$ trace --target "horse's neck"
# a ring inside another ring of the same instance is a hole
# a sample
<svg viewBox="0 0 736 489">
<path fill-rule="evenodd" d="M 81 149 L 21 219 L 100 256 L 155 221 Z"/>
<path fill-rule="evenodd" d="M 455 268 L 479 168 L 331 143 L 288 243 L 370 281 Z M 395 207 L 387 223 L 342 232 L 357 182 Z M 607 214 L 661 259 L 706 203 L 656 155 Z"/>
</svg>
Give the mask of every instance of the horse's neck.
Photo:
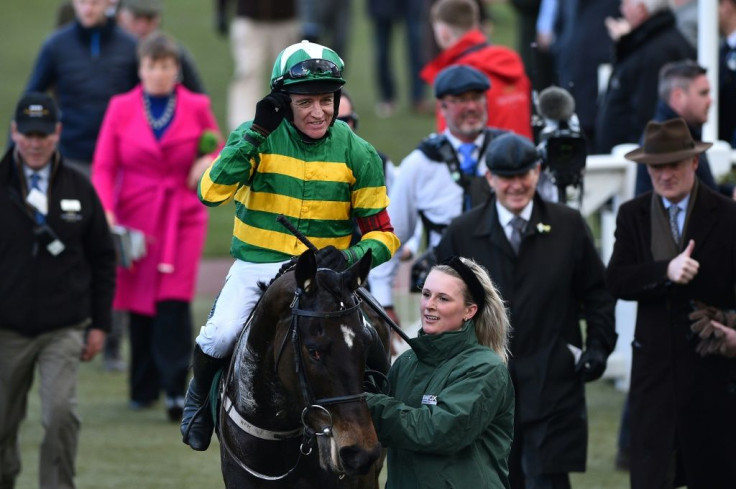
<svg viewBox="0 0 736 489">
<path fill-rule="evenodd" d="M 273 353 L 268 347 L 264 350 L 254 348 L 253 342 L 254 338 L 249 338 L 247 342 L 240 341 L 235 351 L 233 383 L 231 385 L 232 399 L 239 412 L 251 422 L 260 423 L 261 428 L 274 429 L 290 429 L 298 420 L 298 413 L 294 412 L 292 404 L 287 398 L 277 376 L 273 358 Z M 274 345 L 273 348 L 277 348 L 281 345 Z"/>
</svg>

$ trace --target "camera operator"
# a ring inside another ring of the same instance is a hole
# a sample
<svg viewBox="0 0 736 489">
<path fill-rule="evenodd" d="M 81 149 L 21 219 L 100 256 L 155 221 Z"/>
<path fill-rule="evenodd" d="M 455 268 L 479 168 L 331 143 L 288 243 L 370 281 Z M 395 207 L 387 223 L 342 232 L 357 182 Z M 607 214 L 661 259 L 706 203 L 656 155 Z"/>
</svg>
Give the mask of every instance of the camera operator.
<svg viewBox="0 0 736 489">
<path fill-rule="evenodd" d="M 575 111 L 575 100 L 567 90 L 555 86 L 551 86 L 542 91 L 539 96 L 533 123 L 535 137 L 542 160 L 542 172 L 539 179 L 538 191 L 546 201 L 567 203 L 567 187 L 571 186 L 578 190 L 578 208 L 581 204 L 583 193 L 583 177 L 587 155 L 587 143 L 581 130 L 579 121 Z"/>
<path fill-rule="evenodd" d="M 44 433 L 39 452 L 40 487 L 74 487 L 75 462 L 80 424 L 76 411 L 77 370 L 80 361 L 90 361 L 101 349 L 110 326 L 115 275 L 115 252 L 105 216 L 94 188 L 84 175 L 65 166 L 57 149 L 61 128 L 57 108 L 50 96 L 39 93 L 28 93 L 19 101 L 11 128 L 11 136 L 15 146 L 9 149 L 0 163 L 0 217 L 4 230 L 0 235 L 0 268 L 3 272 L 0 282 L 0 487 L 13 487 L 21 468 L 18 437 L 36 367 L 39 371 Z"/>
</svg>

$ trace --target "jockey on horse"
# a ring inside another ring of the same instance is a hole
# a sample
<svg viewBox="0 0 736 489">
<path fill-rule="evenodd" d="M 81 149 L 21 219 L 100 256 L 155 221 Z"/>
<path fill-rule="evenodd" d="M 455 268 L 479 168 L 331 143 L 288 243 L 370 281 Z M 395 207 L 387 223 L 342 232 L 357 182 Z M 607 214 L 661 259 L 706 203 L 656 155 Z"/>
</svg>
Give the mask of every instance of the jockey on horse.
<svg viewBox="0 0 736 489">
<path fill-rule="evenodd" d="M 235 214 L 231 253 L 235 261 L 204 325 L 197 337 L 193 357 L 193 377 L 188 389 L 181 427 L 184 442 L 199 452 L 208 448 L 215 424 L 204 408 L 213 378 L 229 359 L 237 339 L 259 296 L 258 282 L 268 282 L 286 262 L 305 251 L 306 246 L 293 235 L 285 233 L 274 217 L 281 214 L 320 249 L 317 254 L 318 266 L 340 271 L 355 263 L 370 249 L 375 266 L 387 261 L 399 247 L 399 240 L 394 234 L 386 209 L 388 202 L 381 159 L 371 145 L 357 136 L 343 121 L 336 121 L 341 94 L 343 61 L 333 50 L 317 44 L 304 41 L 285 48 L 277 57 L 272 72 L 270 93 L 257 103 L 254 120 L 243 124 L 230 134 L 227 144 L 201 178 L 198 191 L 200 199 L 205 205 L 214 207 L 235 200 Z M 359 224 L 363 239 L 350 247 L 354 219 Z"/>
</svg>

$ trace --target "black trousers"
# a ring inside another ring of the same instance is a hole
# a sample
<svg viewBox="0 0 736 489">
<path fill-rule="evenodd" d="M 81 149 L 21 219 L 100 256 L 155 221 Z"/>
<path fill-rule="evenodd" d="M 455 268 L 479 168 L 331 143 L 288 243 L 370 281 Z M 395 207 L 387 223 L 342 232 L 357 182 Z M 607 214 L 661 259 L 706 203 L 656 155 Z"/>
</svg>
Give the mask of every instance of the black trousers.
<svg viewBox="0 0 736 489">
<path fill-rule="evenodd" d="M 130 400 L 145 404 L 157 400 L 161 391 L 168 397 L 185 396 L 186 386 L 193 345 L 192 319 L 189 302 L 172 300 L 157 303 L 156 315 L 152 317 L 134 313 L 130 313 L 129 334 L 131 349 L 130 378 Z"/>
</svg>

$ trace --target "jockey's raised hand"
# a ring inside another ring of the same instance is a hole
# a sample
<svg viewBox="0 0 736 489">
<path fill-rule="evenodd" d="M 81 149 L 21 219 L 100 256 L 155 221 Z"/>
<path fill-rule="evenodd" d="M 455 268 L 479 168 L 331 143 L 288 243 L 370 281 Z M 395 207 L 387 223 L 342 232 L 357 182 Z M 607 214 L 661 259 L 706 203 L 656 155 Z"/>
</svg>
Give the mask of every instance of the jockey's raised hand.
<svg viewBox="0 0 736 489">
<path fill-rule="evenodd" d="M 252 128 L 266 137 L 277 128 L 290 112 L 291 97 L 287 94 L 282 92 L 271 92 L 256 104 L 256 111 Z"/>
</svg>

